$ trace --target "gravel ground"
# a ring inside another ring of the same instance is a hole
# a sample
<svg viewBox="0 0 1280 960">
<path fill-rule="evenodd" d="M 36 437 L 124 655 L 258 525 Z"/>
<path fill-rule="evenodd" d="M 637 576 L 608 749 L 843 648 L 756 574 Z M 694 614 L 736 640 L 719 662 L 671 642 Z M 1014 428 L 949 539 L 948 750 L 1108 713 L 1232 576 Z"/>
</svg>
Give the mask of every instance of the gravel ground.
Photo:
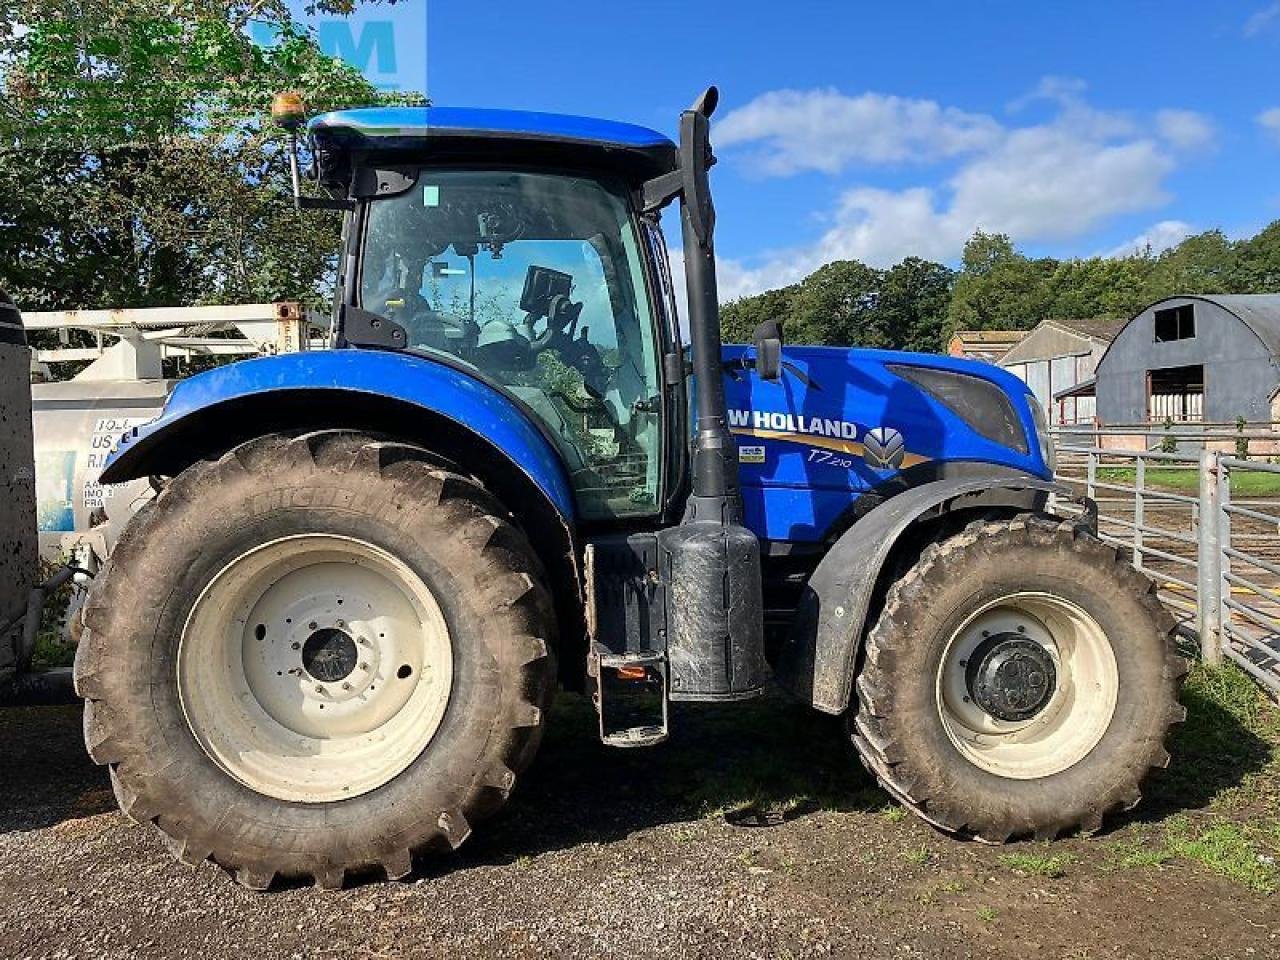
<svg viewBox="0 0 1280 960">
<path fill-rule="evenodd" d="M 294 888 L 258 895 L 240 888 L 212 864 L 192 870 L 171 860 L 157 834 L 116 813 L 105 775 L 83 754 L 76 706 L 0 710 L 0 955 L 15 957 L 585 957 L 979 957 L 1280 958 L 1280 897 L 1251 891 L 1189 861 L 1133 866 L 1116 851 L 1140 849 L 1170 811 L 1157 783 L 1150 811 L 1100 838 L 998 849 L 949 840 L 903 814 L 862 773 L 840 742 L 838 726 L 776 700 L 735 708 L 682 710 L 675 716 L 676 740 L 652 751 L 610 751 L 593 741 L 590 709 L 579 697 L 562 697 L 541 755 L 504 813 L 481 828 L 459 855 L 426 863 L 408 883 L 371 882 L 338 892 Z M 1009 864 L 1010 850 L 1053 860 L 1045 876 Z"/>
</svg>

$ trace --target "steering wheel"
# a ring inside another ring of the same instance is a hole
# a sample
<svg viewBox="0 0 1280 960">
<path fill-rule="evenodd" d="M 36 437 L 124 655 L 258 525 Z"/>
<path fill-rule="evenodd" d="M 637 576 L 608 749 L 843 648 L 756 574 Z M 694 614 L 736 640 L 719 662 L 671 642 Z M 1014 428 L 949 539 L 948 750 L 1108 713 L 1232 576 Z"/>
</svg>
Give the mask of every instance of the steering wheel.
<svg viewBox="0 0 1280 960">
<path fill-rule="evenodd" d="M 448 338 L 450 330 L 465 335 L 466 324 L 432 308 L 420 292 L 399 286 L 388 291 L 377 299 L 385 306 L 385 315 L 401 324 L 410 334 L 412 339 L 421 339 L 423 335 L 433 338 Z"/>
</svg>

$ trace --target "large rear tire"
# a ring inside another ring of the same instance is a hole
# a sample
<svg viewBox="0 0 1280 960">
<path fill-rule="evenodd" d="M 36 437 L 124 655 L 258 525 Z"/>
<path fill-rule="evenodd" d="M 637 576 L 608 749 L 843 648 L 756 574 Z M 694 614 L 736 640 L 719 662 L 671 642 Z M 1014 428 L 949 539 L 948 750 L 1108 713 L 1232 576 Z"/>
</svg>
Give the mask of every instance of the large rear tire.
<svg viewBox="0 0 1280 960">
<path fill-rule="evenodd" d="M 85 738 L 93 760 L 109 766 L 116 795 L 126 814 L 160 828 L 175 856 L 194 865 L 210 857 L 247 886 L 264 890 L 279 876 L 339 887 L 349 872 L 379 871 L 394 879 L 410 872 L 414 855 L 436 846 L 457 848 L 477 821 L 500 806 L 535 750 L 553 688 L 553 617 L 539 562 L 526 538 L 481 486 L 442 467 L 421 449 L 340 430 L 296 436 L 267 435 L 181 473 L 131 522 L 88 600 L 75 671 L 77 689 L 86 700 Z"/>
<path fill-rule="evenodd" d="M 1070 831 L 1096 832 L 1107 814 L 1135 806 L 1147 771 L 1170 761 L 1164 745 L 1168 728 L 1186 715 L 1177 698 L 1188 665 L 1173 649 L 1173 620 L 1157 599 L 1155 586 L 1109 546 L 1067 521 L 1029 514 L 1011 520 L 975 522 L 955 536 L 925 548 L 917 563 L 890 587 L 882 612 L 867 639 L 850 731 L 864 763 L 887 790 L 929 822 L 945 830 L 995 843 L 1030 836 L 1045 840 Z"/>
</svg>

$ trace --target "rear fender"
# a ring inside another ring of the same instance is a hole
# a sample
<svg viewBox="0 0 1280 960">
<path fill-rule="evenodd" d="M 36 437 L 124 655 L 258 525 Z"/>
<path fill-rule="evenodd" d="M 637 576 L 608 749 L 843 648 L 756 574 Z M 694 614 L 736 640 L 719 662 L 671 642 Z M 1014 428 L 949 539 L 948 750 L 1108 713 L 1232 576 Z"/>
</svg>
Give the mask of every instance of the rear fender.
<svg viewBox="0 0 1280 960">
<path fill-rule="evenodd" d="M 494 388 L 458 369 L 418 356 L 377 351 L 333 350 L 295 353 L 244 361 L 218 368 L 178 383 L 159 418 L 128 431 L 104 467 L 101 482 L 115 483 L 144 476 L 174 474 L 200 457 L 219 453 L 263 433 L 292 427 L 315 428 L 355 426 L 417 441 L 426 423 L 444 421 L 469 435 L 526 477 L 567 522 L 573 518 L 573 497 L 563 462 L 551 442 L 517 404 Z"/>
<path fill-rule="evenodd" d="M 810 577 L 776 666 L 777 679 L 793 694 L 825 712 L 840 715 L 849 705 L 856 659 L 867 626 L 865 622 L 882 572 L 897 542 L 916 522 L 939 513 L 977 509 L 986 506 L 1031 506 L 1051 492 L 1070 497 L 1070 488 L 1032 477 L 1011 475 L 944 479 L 926 483 L 895 496 L 875 507 L 839 537 Z"/>
<path fill-rule="evenodd" d="M 464 472 L 473 474 L 512 512 L 529 537 L 547 569 L 559 626 L 558 656 L 565 685 L 581 685 L 585 649 L 581 582 L 576 560 L 574 500 L 565 464 L 553 443 L 517 402 L 464 371 L 415 355 L 355 349 L 299 353 L 242 361 L 179 382 L 159 418 L 128 431 L 100 477 L 107 484 L 143 477 L 175 475 L 198 460 L 214 458 L 255 437 L 274 432 L 351 429 L 417 444 L 446 458 Z"/>
</svg>

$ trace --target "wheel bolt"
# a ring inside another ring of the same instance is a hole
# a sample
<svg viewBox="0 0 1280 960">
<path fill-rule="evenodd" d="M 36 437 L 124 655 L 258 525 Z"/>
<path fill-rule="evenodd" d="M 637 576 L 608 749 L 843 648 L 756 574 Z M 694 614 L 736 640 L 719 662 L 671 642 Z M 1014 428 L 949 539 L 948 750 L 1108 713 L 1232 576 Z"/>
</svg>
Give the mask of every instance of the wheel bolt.
<svg viewBox="0 0 1280 960">
<path fill-rule="evenodd" d="M 316 621 L 311 621 L 308 625 L 308 629 L 312 630 L 316 630 L 318 625 Z"/>
<path fill-rule="evenodd" d="M 1026 629 L 1025 625 L 1018 625 L 1016 630 L 1020 633 L 1026 633 Z"/>
<path fill-rule="evenodd" d="M 982 630 L 981 633 L 982 637 L 986 638 L 990 636 L 990 631 L 988 630 Z"/>
<path fill-rule="evenodd" d="M 369 645 L 369 641 L 366 637 L 361 637 L 356 640 L 361 645 L 365 645 L 365 646 Z"/>
<path fill-rule="evenodd" d="M 968 660 L 960 660 L 959 662 L 959 666 L 963 668 L 963 667 L 967 667 Z"/>
<path fill-rule="evenodd" d="M 342 690 L 348 690 L 352 689 L 352 685 L 348 682 L 342 682 Z"/>
<path fill-rule="evenodd" d="M 369 667 L 368 663 L 362 662 L 358 665 L 361 670 L 368 671 Z"/>
<path fill-rule="evenodd" d="M 301 649 L 301 643 L 295 642 L 290 645 L 293 650 L 297 650 Z"/>
<path fill-rule="evenodd" d="M 338 619 L 336 622 L 336 626 L 341 628 L 346 626 L 346 622 L 342 619 Z"/>
<path fill-rule="evenodd" d="M 315 692 L 319 694 L 323 694 L 325 692 L 325 688 L 318 684 L 315 688 Z"/>
</svg>

